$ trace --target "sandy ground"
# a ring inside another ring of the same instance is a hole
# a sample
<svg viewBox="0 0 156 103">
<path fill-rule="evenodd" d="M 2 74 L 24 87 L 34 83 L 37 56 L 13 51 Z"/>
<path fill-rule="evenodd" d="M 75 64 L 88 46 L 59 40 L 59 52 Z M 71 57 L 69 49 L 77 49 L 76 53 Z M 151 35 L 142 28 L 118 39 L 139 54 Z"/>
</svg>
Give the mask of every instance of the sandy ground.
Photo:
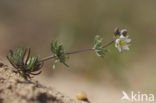
<svg viewBox="0 0 156 103">
<path fill-rule="evenodd" d="M 51 87 L 49 87 L 49 88 L 43 85 L 42 85 L 36 81 L 27 81 L 19 75 L 17 73 L 13 72 L 13 68 L 10 67 L 6 65 L 1 62 L 0 63 L 0 103 L 83 103 L 85 102 L 75 100 L 70 98 L 71 97 L 66 96 L 60 92 L 55 89 Z"/>
<path fill-rule="evenodd" d="M 80 92 L 85 92 L 88 96 L 89 100 L 93 102 L 91 103 L 114 103 L 115 100 L 117 102 L 115 103 L 119 103 L 121 102 L 120 99 L 122 95 L 120 90 L 113 88 L 112 86 L 106 85 L 97 84 L 91 83 L 86 80 L 84 80 L 84 79 L 77 76 L 72 75 L 68 76 L 70 75 L 58 75 L 55 77 L 50 78 L 42 77 L 40 78 L 40 82 L 44 84 L 48 84 L 46 85 L 52 86 L 53 84 L 53 86 L 67 95 L 71 96 L 72 98 L 76 98 L 76 94 Z M 63 77 L 63 82 L 62 80 Z"/>
</svg>

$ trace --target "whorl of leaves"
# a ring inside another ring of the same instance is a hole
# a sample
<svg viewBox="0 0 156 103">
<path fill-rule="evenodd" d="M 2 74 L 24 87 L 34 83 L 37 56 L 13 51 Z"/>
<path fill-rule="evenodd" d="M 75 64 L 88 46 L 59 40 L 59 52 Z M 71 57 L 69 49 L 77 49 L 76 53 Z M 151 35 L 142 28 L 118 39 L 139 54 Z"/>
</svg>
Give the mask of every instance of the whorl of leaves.
<svg viewBox="0 0 156 103">
<path fill-rule="evenodd" d="M 70 57 L 65 53 L 63 45 L 57 41 L 52 41 L 51 46 L 51 50 L 54 55 L 54 60 L 55 58 L 54 62 L 55 61 L 53 65 L 53 68 L 55 68 L 55 64 L 58 62 L 60 62 L 64 64 L 65 66 L 69 67 L 67 63 L 66 65 L 66 60 Z"/>
<path fill-rule="evenodd" d="M 101 42 L 104 40 L 97 35 L 94 40 L 94 45 L 93 49 L 95 49 L 96 55 L 103 58 L 105 54 L 108 50 L 103 47 L 103 43 Z"/>
<path fill-rule="evenodd" d="M 37 75 L 41 73 L 41 71 L 39 71 L 41 68 L 43 64 L 44 63 L 42 63 L 38 61 L 38 57 L 34 57 L 30 56 L 30 49 L 19 48 L 14 51 L 10 50 L 8 55 L 7 58 L 9 61 L 15 68 L 16 69 L 15 72 L 20 74 L 21 75 L 26 79 L 28 79 L 32 78 L 32 75 Z"/>
</svg>

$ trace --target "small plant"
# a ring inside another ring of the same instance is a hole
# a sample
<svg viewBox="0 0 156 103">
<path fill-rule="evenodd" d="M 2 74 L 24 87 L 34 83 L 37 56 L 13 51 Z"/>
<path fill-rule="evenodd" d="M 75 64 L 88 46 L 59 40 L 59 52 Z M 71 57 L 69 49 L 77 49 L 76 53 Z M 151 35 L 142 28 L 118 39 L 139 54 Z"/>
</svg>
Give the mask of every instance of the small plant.
<svg viewBox="0 0 156 103">
<path fill-rule="evenodd" d="M 23 76 L 26 80 L 32 78 L 32 75 L 37 75 L 41 73 L 40 69 L 42 68 L 43 64 L 43 62 L 39 62 L 38 59 L 38 57 L 31 57 L 30 54 L 30 48 L 28 49 L 18 48 L 17 50 L 13 52 L 14 51 L 10 50 L 8 55 L 7 57 L 9 61 L 12 65 L 12 66 L 16 68 L 15 72 L 19 73 L 22 77 Z"/>
<path fill-rule="evenodd" d="M 57 63 L 59 62 L 64 64 L 65 66 L 69 67 L 69 66 L 66 62 L 67 59 L 69 59 L 69 55 L 84 52 L 91 51 L 95 51 L 96 55 L 103 58 L 107 51 L 106 47 L 107 47 L 115 42 L 115 47 L 119 50 L 117 51 L 121 52 L 124 50 L 129 50 L 129 44 L 131 41 L 132 40 L 128 38 L 127 31 L 128 30 L 124 29 L 120 31 L 118 27 L 114 29 L 114 39 L 106 44 L 103 44 L 103 39 L 101 38 L 97 35 L 94 40 L 94 44 L 92 48 L 83 49 L 75 51 L 69 52 L 65 52 L 63 45 L 57 41 L 52 41 L 51 46 L 51 51 L 53 55 L 46 57 L 42 59 L 38 59 L 38 57 L 34 56 L 35 57 L 30 56 L 30 49 L 18 48 L 18 49 L 14 51 L 10 50 L 10 51 L 7 57 L 9 61 L 12 65 L 12 66 L 16 68 L 15 72 L 20 74 L 22 76 L 27 80 L 31 79 L 33 75 L 37 75 L 41 73 L 41 69 L 43 65 L 44 62 L 51 59 L 54 59 L 53 68 L 55 68 Z"/>
</svg>

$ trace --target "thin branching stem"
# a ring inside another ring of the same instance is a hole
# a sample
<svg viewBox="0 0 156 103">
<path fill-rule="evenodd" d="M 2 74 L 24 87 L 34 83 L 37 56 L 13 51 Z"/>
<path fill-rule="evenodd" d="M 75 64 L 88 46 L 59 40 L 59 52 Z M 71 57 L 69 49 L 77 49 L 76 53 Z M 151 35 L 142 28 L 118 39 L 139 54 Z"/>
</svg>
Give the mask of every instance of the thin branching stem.
<svg viewBox="0 0 156 103">
<path fill-rule="evenodd" d="M 79 50 L 66 53 L 66 54 L 70 55 L 71 54 L 83 53 L 81 52 L 93 51 L 95 49 L 91 48 L 86 48 L 88 49 L 83 49 Z"/>
<path fill-rule="evenodd" d="M 54 58 L 56 56 L 50 55 L 52 56 L 49 56 L 39 60 L 39 62 L 43 62 Z"/>
<path fill-rule="evenodd" d="M 104 48 L 112 44 L 115 40 L 114 38 L 111 42 L 109 42 L 102 47 Z"/>
<path fill-rule="evenodd" d="M 83 49 L 75 51 L 65 53 L 68 55 L 80 53 L 89 51 L 93 51 L 95 49 L 91 48 L 86 48 L 88 49 Z M 49 56 L 39 60 L 39 62 L 43 62 L 54 58 L 56 56 L 52 55 L 50 56 Z"/>
<path fill-rule="evenodd" d="M 68 55 L 80 53 L 85 52 L 92 51 L 96 50 L 93 48 L 86 48 L 88 49 L 83 49 L 75 51 L 65 53 Z M 39 62 L 43 62 L 54 58 L 56 56 L 52 55 L 50 56 L 49 56 L 39 60 Z M 115 40 L 116 39 L 112 40 L 113 41 L 109 42 L 103 46 L 104 48 L 112 44 Z"/>
</svg>

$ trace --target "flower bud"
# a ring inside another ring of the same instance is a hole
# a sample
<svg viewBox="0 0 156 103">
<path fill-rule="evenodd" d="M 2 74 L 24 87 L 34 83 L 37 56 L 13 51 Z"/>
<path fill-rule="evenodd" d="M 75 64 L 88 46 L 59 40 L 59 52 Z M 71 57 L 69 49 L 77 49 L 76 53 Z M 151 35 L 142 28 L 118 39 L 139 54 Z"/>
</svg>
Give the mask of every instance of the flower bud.
<svg viewBox="0 0 156 103">
<path fill-rule="evenodd" d="M 129 32 L 125 29 L 122 29 L 120 33 L 124 36 L 127 36 L 127 32 Z"/>
<path fill-rule="evenodd" d="M 119 26 L 118 28 L 117 26 L 114 30 L 114 35 L 116 36 L 120 36 Z"/>
</svg>

